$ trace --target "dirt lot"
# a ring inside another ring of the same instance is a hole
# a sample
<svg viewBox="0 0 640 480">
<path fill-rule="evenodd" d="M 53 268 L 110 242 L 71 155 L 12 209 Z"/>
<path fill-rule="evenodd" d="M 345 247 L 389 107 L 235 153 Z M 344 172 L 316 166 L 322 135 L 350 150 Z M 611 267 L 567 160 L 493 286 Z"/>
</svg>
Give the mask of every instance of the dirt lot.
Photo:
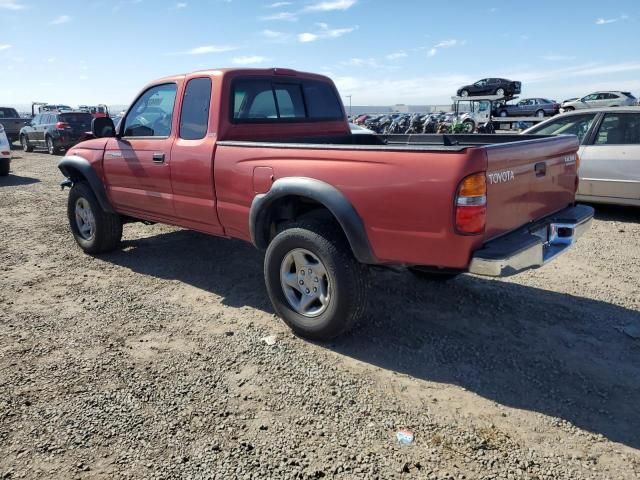
<svg viewBox="0 0 640 480">
<path fill-rule="evenodd" d="M 293 337 L 273 314 L 262 281 L 262 256 L 249 245 L 164 226 L 126 225 L 122 249 L 95 259 L 80 252 L 68 231 L 65 215 L 67 192 L 60 192 L 56 156 L 16 153 L 11 176 L 0 178 L 1 243 L 0 338 L 0 478 L 362 478 L 631 479 L 640 477 L 640 213 L 639 209 L 601 208 L 592 230 L 573 251 L 544 268 L 501 282 L 466 275 L 446 284 L 417 282 L 408 274 L 384 271 L 374 273 L 368 322 L 351 335 L 332 344 L 313 344 Z M 403 426 L 415 432 L 415 443 L 401 447 L 394 435 Z M 276 334 L 276 345 L 268 345 L 260 339 Z"/>
</svg>

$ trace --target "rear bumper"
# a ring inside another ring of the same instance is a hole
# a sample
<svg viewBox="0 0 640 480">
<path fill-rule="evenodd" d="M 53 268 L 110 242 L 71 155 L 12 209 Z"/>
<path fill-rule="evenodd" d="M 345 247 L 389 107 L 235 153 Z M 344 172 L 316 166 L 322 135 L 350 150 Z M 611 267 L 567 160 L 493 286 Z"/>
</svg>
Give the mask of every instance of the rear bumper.
<svg viewBox="0 0 640 480">
<path fill-rule="evenodd" d="M 566 251 L 590 228 L 594 212 L 593 208 L 585 205 L 576 205 L 499 238 L 486 243 L 483 248 L 474 252 L 469 269 L 470 273 L 487 276 L 500 277 L 513 275 L 528 269 L 540 267 Z"/>
</svg>

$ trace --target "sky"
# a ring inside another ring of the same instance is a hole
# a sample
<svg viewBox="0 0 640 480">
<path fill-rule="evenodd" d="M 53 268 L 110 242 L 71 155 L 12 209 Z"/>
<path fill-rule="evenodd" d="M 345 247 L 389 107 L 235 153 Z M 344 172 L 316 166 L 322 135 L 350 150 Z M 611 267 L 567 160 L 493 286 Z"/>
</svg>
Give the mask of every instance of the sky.
<svg viewBox="0 0 640 480">
<path fill-rule="evenodd" d="M 159 77 L 196 70 L 224 67 L 284 67 L 330 75 L 348 105 L 350 94 L 353 105 L 447 104 L 459 87 L 485 77 L 502 77 L 523 81 L 522 97 L 545 97 L 556 100 L 585 95 L 597 89 L 625 90 L 640 96 L 640 2 L 636 0 L 538 0 L 534 1 L 420 0 L 110 0 L 0 0 L 0 105 L 30 105 L 32 100 L 52 103 L 128 105 L 145 84 Z"/>
</svg>

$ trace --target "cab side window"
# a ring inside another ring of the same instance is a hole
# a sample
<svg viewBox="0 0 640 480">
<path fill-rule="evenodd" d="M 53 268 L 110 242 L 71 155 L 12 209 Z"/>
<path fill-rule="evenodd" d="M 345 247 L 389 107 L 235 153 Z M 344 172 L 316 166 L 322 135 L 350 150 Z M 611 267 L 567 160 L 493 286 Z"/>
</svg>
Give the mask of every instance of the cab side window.
<svg viewBox="0 0 640 480">
<path fill-rule="evenodd" d="M 608 113 L 605 117 L 601 124 L 594 144 L 597 145 L 623 145 L 640 144 L 640 113 Z"/>
<path fill-rule="evenodd" d="M 125 120 L 124 133 L 124 137 L 167 137 L 171 134 L 171 130 L 177 87 L 175 83 L 171 83 L 154 86 L 147 90 L 138 98 L 129 112 Z"/>
<path fill-rule="evenodd" d="M 197 140 L 205 137 L 208 129 L 212 84 L 210 78 L 196 78 L 190 80 L 187 84 L 182 105 L 182 110 L 180 120 L 180 138 L 188 140 Z"/>
</svg>

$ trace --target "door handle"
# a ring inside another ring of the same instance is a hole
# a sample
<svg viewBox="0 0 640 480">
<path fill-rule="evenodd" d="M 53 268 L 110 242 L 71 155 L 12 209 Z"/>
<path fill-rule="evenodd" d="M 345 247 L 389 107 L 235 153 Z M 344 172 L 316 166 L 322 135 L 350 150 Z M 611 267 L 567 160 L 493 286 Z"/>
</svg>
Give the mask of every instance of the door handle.
<svg viewBox="0 0 640 480">
<path fill-rule="evenodd" d="M 165 159 L 165 153 L 161 152 L 155 152 L 157 153 L 153 153 L 152 160 L 156 163 L 164 163 Z"/>
<path fill-rule="evenodd" d="M 535 164 L 535 168 L 534 166 L 535 172 L 537 177 L 541 177 L 546 175 L 546 164 L 545 162 L 542 162 Z"/>
</svg>

